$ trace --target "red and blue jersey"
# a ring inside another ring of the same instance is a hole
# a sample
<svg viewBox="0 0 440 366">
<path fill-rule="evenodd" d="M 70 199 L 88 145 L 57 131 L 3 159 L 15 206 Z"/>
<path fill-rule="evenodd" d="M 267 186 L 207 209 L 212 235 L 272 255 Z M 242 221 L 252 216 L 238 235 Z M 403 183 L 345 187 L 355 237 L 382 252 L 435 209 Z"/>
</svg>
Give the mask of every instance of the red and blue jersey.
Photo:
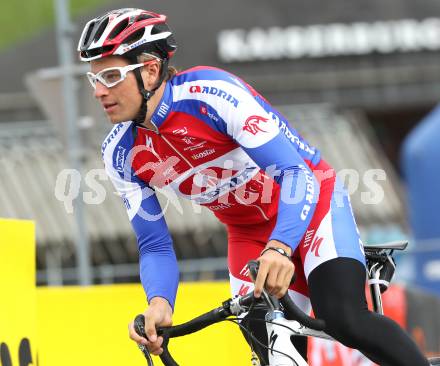
<svg viewBox="0 0 440 366">
<path fill-rule="evenodd" d="M 309 226 L 319 195 L 319 184 L 314 172 L 321 160 L 319 151 L 310 145 L 291 127 L 286 119 L 252 88 L 234 75 L 219 69 L 207 67 L 196 67 L 180 73 L 166 83 L 164 94 L 152 116 L 153 130 L 137 126 L 132 121 L 116 124 L 102 144 L 102 153 L 106 169 L 125 204 L 139 244 L 141 280 L 149 299 L 156 296 L 165 297 L 173 306 L 178 282 L 178 269 L 170 235 L 155 193 L 157 189 L 191 200 L 212 210 L 221 222 L 227 225 L 258 225 L 276 218 L 276 224 L 269 239 L 276 239 L 295 249 Z"/>
</svg>

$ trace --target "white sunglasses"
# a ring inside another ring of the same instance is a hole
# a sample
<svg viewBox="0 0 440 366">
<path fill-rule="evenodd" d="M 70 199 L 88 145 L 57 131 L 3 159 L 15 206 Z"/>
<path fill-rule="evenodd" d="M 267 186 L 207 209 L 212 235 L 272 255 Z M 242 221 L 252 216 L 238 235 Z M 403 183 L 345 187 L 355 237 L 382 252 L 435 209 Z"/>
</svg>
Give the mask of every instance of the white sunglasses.
<svg viewBox="0 0 440 366">
<path fill-rule="evenodd" d="M 136 64 L 129 65 L 121 67 L 115 67 L 107 68 L 102 70 L 96 74 L 89 72 L 86 74 L 89 81 L 93 88 L 96 89 L 96 85 L 97 81 L 98 81 L 108 88 L 113 87 L 122 82 L 126 77 L 128 72 L 132 71 L 156 60 L 150 60 L 145 62 Z"/>
</svg>

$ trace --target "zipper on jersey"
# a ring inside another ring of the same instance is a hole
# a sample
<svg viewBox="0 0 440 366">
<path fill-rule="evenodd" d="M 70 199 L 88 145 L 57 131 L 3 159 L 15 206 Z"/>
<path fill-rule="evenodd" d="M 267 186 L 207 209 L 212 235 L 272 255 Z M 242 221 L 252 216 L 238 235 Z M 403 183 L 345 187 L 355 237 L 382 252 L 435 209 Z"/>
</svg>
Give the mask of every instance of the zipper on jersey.
<svg viewBox="0 0 440 366">
<path fill-rule="evenodd" d="M 134 123 L 133 122 L 133 126 L 135 129 L 140 128 L 149 131 L 151 131 L 157 134 L 158 135 L 160 134 L 159 130 L 155 123 L 151 120 L 149 121 L 153 126 L 154 127 L 153 129 L 149 128 L 146 126 L 140 124 Z M 137 130 L 136 133 L 137 135 Z"/>
<path fill-rule="evenodd" d="M 175 152 L 175 153 L 179 155 L 181 159 L 183 159 L 191 168 L 195 168 L 194 167 L 184 155 L 179 152 L 167 138 L 161 134 L 159 134 L 160 138 L 162 138 Z"/>
</svg>

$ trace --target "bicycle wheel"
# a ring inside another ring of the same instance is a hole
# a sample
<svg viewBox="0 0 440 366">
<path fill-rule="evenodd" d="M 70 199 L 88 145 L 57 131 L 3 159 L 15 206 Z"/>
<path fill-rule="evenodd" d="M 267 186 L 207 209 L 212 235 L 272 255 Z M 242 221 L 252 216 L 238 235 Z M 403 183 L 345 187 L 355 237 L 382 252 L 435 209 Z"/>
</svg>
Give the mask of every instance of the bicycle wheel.
<svg viewBox="0 0 440 366">
<path fill-rule="evenodd" d="M 434 358 L 430 358 L 429 361 L 432 366 L 436 365 L 440 365 L 440 357 L 436 357 Z"/>
</svg>

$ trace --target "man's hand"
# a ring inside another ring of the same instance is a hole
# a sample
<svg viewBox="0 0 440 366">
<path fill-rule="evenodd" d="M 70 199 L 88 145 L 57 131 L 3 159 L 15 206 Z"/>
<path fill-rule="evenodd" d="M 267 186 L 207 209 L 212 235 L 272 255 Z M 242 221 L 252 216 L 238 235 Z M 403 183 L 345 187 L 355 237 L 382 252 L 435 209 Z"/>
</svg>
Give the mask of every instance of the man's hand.
<svg viewBox="0 0 440 366">
<path fill-rule="evenodd" d="M 156 326 L 172 326 L 172 308 L 166 299 L 159 297 L 154 297 L 150 302 L 149 306 L 144 313 L 145 319 L 145 332 L 148 339 L 139 336 L 134 329 L 134 322 L 129 323 L 129 337 L 137 343 L 145 345 L 153 355 L 159 355 L 164 351 L 161 347 L 163 341 L 163 337 L 158 337 L 156 331 Z"/>
<path fill-rule="evenodd" d="M 260 297 L 264 287 L 269 294 L 281 298 L 287 291 L 291 281 L 295 267 L 290 259 L 274 250 L 267 250 L 264 254 L 257 259 L 260 263 L 255 285 L 254 293 L 255 297 Z M 266 248 L 271 247 L 284 249 L 290 256 L 292 251 L 290 247 L 276 240 L 270 240 L 266 246 Z"/>
</svg>

